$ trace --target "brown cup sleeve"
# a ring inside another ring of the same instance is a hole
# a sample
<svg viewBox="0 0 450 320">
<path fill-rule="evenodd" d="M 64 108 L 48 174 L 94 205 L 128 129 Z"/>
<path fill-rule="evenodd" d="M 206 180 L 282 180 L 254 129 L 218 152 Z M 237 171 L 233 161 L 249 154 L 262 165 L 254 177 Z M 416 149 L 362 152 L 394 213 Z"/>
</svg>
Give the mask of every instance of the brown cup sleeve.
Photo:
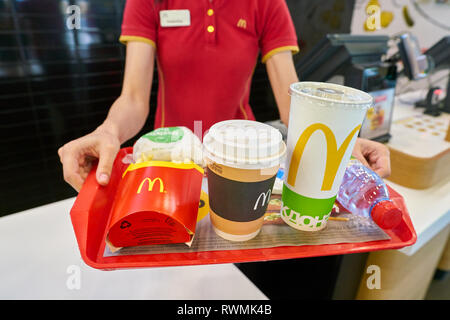
<svg viewBox="0 0 450 320">
<path fill-rule="evenodd" d="M 271 192 L 275 181 L 276 174 L 264 180 L 255 182 L 243 182 L 225 178 L 217 174 L 208 167 L 207 171 L 208 179 L 209 203 L 211 210 L 224 219 L 239 222 L 246 222 L 253 221 L 261 217 L 265 214 L 267 206 L 270 200 Z"/>
</svg>

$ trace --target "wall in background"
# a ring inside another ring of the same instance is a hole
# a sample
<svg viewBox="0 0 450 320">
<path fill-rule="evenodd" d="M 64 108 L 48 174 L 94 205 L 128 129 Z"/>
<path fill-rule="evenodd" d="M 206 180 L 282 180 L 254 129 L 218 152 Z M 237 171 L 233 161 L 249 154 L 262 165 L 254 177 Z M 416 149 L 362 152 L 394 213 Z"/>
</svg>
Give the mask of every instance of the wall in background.
<svg viewBox="0 0 450 320">
<path fill-rule="evenodd" d="M 421 47 L 425 49 L 430 47 L 443 37 L 450 34 L 450 2 L 444 3 L 439 3 L 435 0 L 378 0 L 382 11 L 388 11 L 393 13 L 393 21 L 385 28 L 369 32 L 364 30 L 363 25 L 368 16 L 365 11 L 369 0 L 357 0 L 354 11 L 351 26 L 351 34 L 385 34 L 391 36 L 398 33 L 407 31 L 413 33 L 418 39 Z M 409 27 L 404 19 L 402 11 L 405 5 L 410 16 L 415 25 Z"/>
<path fill-rule="evenodd" d="M 61 166 L 56 150 L 65 143 L 92 131 L 104 120 L 111 104 L 120 93 L 124 58 L 124 46 L 118 43 L 124 0 L 68 1 L 42 0 L 0 0 L 0 177 L 0 216 L 73 196 L 77 193 L 63 181 Z M 80 30 L 66 28 L 66 7 L 72 4 L 79 5 L 82 10 Z M 153 124 L 151 116 L 144 130 L 149 130 Z"/>
<path fill-rule="evenodd" d="M 382 11 L 390 11 L 393 15 L 393 21 L 385 28 L 369 32 L 365 31 L 363 25 L 368 16 L 365 11 L 369 0 L 357 0 L 355 6 L 351 26 L 351 34 L 380 34 L 392 36 L 404 32 L 409 32 L 417 37 L 420 47 L 424 50 L 430 47 L 444 37 L 450 35 L 450 1 L 422 0 L 377 0 L 380 6 Z M 428 80 L 427 78 L 417 81 L 410 81 L 404 77 L 399 78 L 397 86 L 397 93 L 407 92 L 428 87 L 430 81 L 440 86 L 445 89 L 448 76 L 448 71 L 444 70 L 433 74 Z M 414 22 L 413 26 L 408 26 L 403 14 L 403 8 L 406 6 L 410 18 Z M 389 52 L 394 52 L 397 50 L 395 47 Z"/>
</svg>

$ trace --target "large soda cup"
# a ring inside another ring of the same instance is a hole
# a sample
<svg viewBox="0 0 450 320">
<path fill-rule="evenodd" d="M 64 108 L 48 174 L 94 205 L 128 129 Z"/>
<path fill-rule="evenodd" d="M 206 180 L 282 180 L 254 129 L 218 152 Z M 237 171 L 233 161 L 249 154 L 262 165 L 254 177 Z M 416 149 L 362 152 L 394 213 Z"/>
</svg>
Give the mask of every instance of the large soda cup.
<svg viewBox="0 0 450 320">
<path fill-rule="evenodd" d="M 356 89 L 335 84 L 315 82 L 300 82 L 291 84 L 289 91 L 291 98 L 287 143 L 286 176 L 283 187 L 281 217 L 291 227 L 305 231 L 318 231 L 325 227 L 330 214 L 349 159 L 367 110 L 373 104 L 373 98 L 368 94 Z"/>
</svg>

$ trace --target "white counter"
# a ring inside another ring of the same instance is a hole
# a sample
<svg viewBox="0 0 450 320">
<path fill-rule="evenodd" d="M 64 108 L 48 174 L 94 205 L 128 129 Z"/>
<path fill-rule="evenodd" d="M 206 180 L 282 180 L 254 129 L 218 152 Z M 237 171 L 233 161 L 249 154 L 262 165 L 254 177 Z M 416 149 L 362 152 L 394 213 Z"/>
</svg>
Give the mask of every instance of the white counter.
<svg viewBox="0 0 450 320">
<path fill-rule="evenodd" d="M 409 255 L 414 254 L 419 249 L 428 241 L 436 235 L 445 227 L 450 223 L 450 178 L 448 177 L 428 189 L 418 190 L 404 187 L 392 182 L 385 181 L 403 196 L 417 234 L 417 242 L 411 246 L 399 250 L 402 252 Z M 412 104 L 407 104 L 401 103 L 398 98 L 394 108 L 393 117 L 393 121 L 399 120 L 423 113 L 423 109 L 414 108 Z M 411 142 L 408 150 L 410 153 L 412 147 L 420 148 L 417 152 L 421 151 L 425 152 L 423 144 Z M 409 94 L 409 98 L 416 96 L 423 96 L 424 93 L 416 92 Z"/>
<path fill-rule="evenodd" d="M 0 218 L 0 299 L 199 299 L 203 300 L 214 299 L 268 299 L 234 264 L 141 269 L 110 271 L 102 271 L 91 268 L 82 261 L 78 248 L 69 213 L 75 199 L 72 198 Z"/>
<path fill-rule="evenodd" d="M 417 190 L 404 187 L 389 181 L 386 182 L 400 194 L 403 196 L 412 221 L 417 234 L 417 242 L 413 245 L 399 250 L 408 255 L 412 255 L 426 243 L 440 232 L 445 227 L 450 223 L 450 179 L 446 182 L 440 183 L 430 188 L 423 190 Z"/>
</svg>

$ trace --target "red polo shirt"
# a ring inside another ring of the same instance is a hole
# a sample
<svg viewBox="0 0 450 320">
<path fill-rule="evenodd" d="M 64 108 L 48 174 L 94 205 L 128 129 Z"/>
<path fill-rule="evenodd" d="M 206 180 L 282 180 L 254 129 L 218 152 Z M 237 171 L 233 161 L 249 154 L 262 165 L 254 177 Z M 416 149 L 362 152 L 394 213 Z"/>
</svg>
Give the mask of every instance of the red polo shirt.
<svg viewBox="0 0 450 320">
<path fill-rule="evenodd" d="M 255 119 L 249 104 L 249 94 L 253 72 L 257 61 L 258 54 L 261 53 L 263 63 L 276 53 L 280 51 L 290 50 L 294 53 L 298 52 L 297 40 L 293 23 L 284 0 L 161 0 L 127 0 L 124 14 L 120 41 L 124 43 L 128 41 L 143 41 L 155 46 L 159 81 L 155 127 L 184 125 L 194 131 L 194 121 L 201 121 L 203 132 L 218 121 L 233 119 Z M 161 27 L 160 10 L 180 10 L 189 9 L 190 19 L 190 26 Z"/>
</svg>

